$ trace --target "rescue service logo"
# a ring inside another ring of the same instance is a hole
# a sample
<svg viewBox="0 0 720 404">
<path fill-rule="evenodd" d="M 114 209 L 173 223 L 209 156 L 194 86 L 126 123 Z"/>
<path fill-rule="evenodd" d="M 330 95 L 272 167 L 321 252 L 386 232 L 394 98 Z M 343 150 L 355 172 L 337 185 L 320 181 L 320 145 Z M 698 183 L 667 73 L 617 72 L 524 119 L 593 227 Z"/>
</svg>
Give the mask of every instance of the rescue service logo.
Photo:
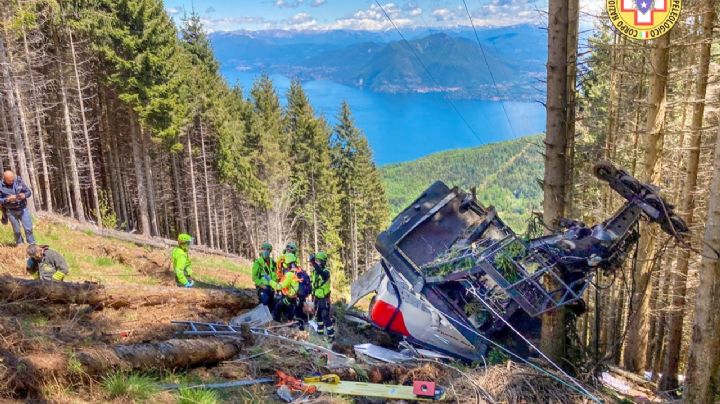
<svg viewBox="0 0 720 404">
<path fill-rule="evenodd" d="M 606 9 L 609 17 L 612 23 L 619 32 L 630 38 L 644 40 L 655 39 L 668 33 L 679 19 L 682 5 L 680 0 L 606 0 Z"/>
</svg>

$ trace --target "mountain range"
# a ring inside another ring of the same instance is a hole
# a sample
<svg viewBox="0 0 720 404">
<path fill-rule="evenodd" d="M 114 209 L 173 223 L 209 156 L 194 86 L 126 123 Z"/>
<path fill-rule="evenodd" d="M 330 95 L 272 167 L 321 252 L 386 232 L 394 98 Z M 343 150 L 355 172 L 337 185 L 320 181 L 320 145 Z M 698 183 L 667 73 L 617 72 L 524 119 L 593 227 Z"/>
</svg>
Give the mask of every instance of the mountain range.
<svg viewBox="0 0 720 404">
<path fill-rule="evenodd" d="M 395 31 L 376 32 L 366 31 L 245 31 L 212 33 L 211 39 L 216 54 L 224 68 L 275 73 L 304 80 L 328 80 L 377 92 L 399 93 L 444 92 L 459 98 L 506 99 L 521 100 L 538 98 L 538 79 L 544 76 L 546 55 L 545 32 L 533 25 L 514 26 L 479 30 L 477 39 L 471 30 L 438 31 L 429 29 L 417 29 L 406 32 L 407 41 L 399 40 Z M 497 91 L 492 83 L 497 82 Z"/>
</svg>

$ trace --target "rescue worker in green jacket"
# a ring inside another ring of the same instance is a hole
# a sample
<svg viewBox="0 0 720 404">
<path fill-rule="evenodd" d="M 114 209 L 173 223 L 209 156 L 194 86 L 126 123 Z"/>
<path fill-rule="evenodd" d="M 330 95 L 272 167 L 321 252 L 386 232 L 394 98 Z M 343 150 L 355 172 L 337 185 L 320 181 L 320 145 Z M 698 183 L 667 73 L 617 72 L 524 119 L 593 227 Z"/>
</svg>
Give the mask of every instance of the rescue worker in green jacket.
<svg viewBox="0 0 720 404">
<path fill-rule="evenodd" d="M 297 256 L 297 250 L 298 248 L 296 242 L 288 242 L 288 243 L 282 252 L 276 263 L 276 274 L 279 279 L 282 276 L 284 265 L 283 263 L 285 258 L 285 254 L 291 253 Z"/>
<path fill-rule="evenodd" d="M 311 277 L 316 314 L 315 317 L 318 327 L 317 331 L 320 336 L 326 333 L 329 340 L 333 341 L 335 337 L 335 331 L 331 316 L 331 310 L 330 294 L 331 286 L 330 271 L 327 266 L 328 256 L 325 252 L 320 251 L 310 257 L 310 261 L 313 267 L 313 271 Z"/>
<path fill-rule="evenodd" d="M 280 292 L 282 297 L 276 304 L 273 311 L 273 317 L 276 321 L 280 321 L 284 316 L 290 321 L 295 320 L 295 315 L 297 304 L 297 295 L 300 285 L 300 281 L 295 271 L 297 267 L 297 258 L 295 254 L 291 253 L 287 253 L 282 256 L 282 273 L 280 279 L 277 281 L 270 280 L 270 285 L 273 289 Z"/>
<path fill-rule="evenodd" d="M 181 233 L 178 237 L 178 247 L 174 248 L 172 252 L 172 267 L 175 274 L 177 286 L 188 288 L 194 287 L 194 282 L 192 278 L 192 269 L 191 260 L 189 254 L 189 250 L 193 240 L 189 234 Z"/>
<path fill-rule="evenodd" d="M 69 272 L 67 263 L 63 257 L 57 252 L 51 249 L 47 246 L 40 246 L 33 244 L 28 247 L 27 252 L 29 258 L 26 264 L 26 270 L 37 280 L 62 282 Z"/>
<path fill-rule="evenodd" d="M 260 247 L 261 252 L 259 257 L 253 262 L 252 271 L 252 279 L 255 285 L 258 295 L 258 300 L 272 310 L 274 307 L 274 291 L 270 282 L 277 282 L 276 267 L 275 260 L 271 257 L 272 249 L 272 244 L 265 242 Z"/>
</svg>

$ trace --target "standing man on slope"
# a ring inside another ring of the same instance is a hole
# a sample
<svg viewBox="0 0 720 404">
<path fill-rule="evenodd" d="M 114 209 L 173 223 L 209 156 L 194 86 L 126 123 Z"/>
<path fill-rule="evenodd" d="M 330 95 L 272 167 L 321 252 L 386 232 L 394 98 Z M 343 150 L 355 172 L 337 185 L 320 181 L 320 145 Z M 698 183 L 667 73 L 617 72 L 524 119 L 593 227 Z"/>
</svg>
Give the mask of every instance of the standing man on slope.
<svg viewBox="0 0 720 404">
<path fill-rule="evenodd" d="M 27 199 L 32 196 L 31 190 L 23 183 L 21 178 L 16 176 L 12 171 L 8 170 L 3 173 L 3 179 L 0 183 L 0 204 L 4 211 L 12 226 L 15 236 L 16 245 L 20 246 L 25 242 L 31 245 L 36 244 L 33 232 L 33 225 L 31 216 L 27 206 Z M 20 228 L 24 228 L 25 236 L 25 241 Z"/>
<path fill-rule="evenodd" d="M 277 282 L 278 279 L 275 270 L 276 264 L 271 255 L 272 247 L 270 243 L 265 242 L 260 247 L 261 251 L 260 256 L 254 262 L 252 268 L 252 278 L 255 285 L 260 303 L 266 305 L 272 311 L 274 307 L 274 291 L 271 286 L 271 282 Z"/>
<path fill-rule="evenodd" d="M 328 255 L 324 252 L 320 251 L 310 257 L 310 261 L 313 267 L 312 277 L 311 275 L 312 282 L 313 296 L 315 304 L 316 314 L 315 316 L 318 327 L 317 331 L 319 335 L 326 335 L 331 342 L 335 339 L 335 332 L 331 316 L 330 291 L 331 286 L 330 271 L 327 267 Z"/>
<path fill-rule="evenodd" d="M 189 250 L 192 243 L 192 238 L 189 234 L 181 233 L 178 237 L 178 247 L 174 248 L 172 252 L 172 266 L 175 274 L 177 285 L 182 287 L 189 288 L 194 287 L 194 282 L 192 278 L 192 272 L 191 261 L 189 255 Z"/>
</svg>

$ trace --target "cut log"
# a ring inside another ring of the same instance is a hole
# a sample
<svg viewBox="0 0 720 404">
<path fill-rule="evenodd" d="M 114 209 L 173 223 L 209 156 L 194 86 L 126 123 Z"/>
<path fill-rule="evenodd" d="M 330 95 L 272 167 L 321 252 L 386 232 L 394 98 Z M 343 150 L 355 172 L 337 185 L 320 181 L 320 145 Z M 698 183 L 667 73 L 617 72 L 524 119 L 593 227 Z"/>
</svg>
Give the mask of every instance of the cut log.
<svg viewBox="0 0 720 404">
<path fill-rule="evenodd" d="M 96 377 L 115 371 L 127 371 L 140 370 L 144 371 L 180 369 L 214 364 L 232 358 L 239 353 L 242 346 L 251 342 L 252 338 L 248 333 L 231 338 L 173 339 L 155 343 L 146 343 L 109 347 L 87 348 L 67 355 L 61 354 L 34 354 L 19 358 L 16 364 L 17 376 L 12 382 L 14 389 L 35 392 L 47 381 L 58 380 L 62 381 L 87 376 Z"/>
<path fill-rule="evenodd" d="M 221 307 L 238 310 L 253 308 L 258 304 L 257 296 L 255 290 L 239 289 L 219 289 L 179 288 L 135 285 L 131 286 L 123 285 L 104 285 L 89 283 L 48 282 L 22 279 L 9 276 L 0 276 L 0 300 L 12 301 L 30 299 L 43 299 L 51 303 L 64 304 L 84 304 L 115 308 L 149 306 L 164 304 L 176 304 L 197 305 L 207 308 Z"/>
</svg>

